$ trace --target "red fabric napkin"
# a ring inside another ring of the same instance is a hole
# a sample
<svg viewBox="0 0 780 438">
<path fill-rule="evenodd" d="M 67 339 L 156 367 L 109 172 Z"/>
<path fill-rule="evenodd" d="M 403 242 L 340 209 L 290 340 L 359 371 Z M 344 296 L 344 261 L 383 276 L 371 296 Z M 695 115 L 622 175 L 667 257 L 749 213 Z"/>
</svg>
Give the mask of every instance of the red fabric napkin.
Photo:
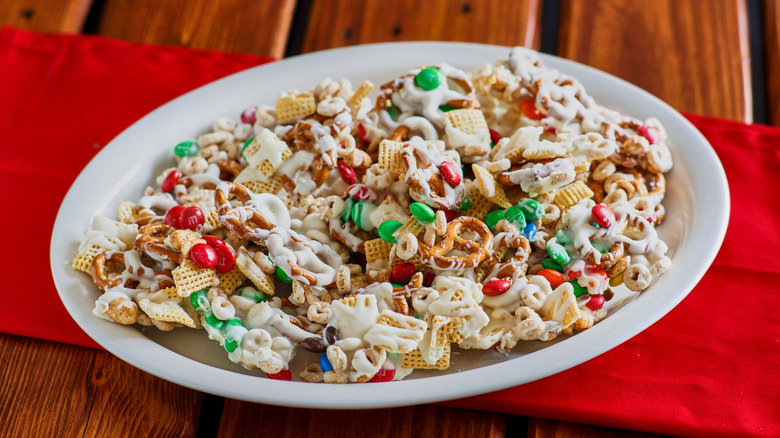
<svg viewBox="0 0 780 438">
<path fill-rule="evenodd" d="M 48 251 L 51 232 L 59 206 L 71 184 L 93 156 L 114 137 L 144 115 L 179 95 L 229 74 L 272 60 L 252 55 L 229 54 L 172 47 L 145 46 L 97 36 L 47 35 L 4 27 L 0 33 L 0 132 L 6 133 L 0 144 L 0 184 L 5 194 L 4 212 L 0 217 L 0 229 L 4 230 L 4 244 L 0 252 L 0 271 L 4 280 L 0 286 L 5 312 L 0 321 L 0 332 L 11 333 L 88 346 L 98 347 L 72 320 L 56 294 L 49 267 Z"/>
<path fill-rule="evenodd" d="M 693 116 L 688 116 L 713 145 L 725 167 L 731 188 L 732 214 L 725 242 L 712 268 L 684 301 L 657 323 L 620 346 L 581 365 L 536 382 L 480 396 L 444 403 L 454 406 L 675 435 L 738 436 L 780 436 L 780 298 L 776 297 L 780 280 L 780 235 L 773 226 L 780 221 L 780 205 L 773 177 L 780 164 L 780 129 Z M 6 311 L 0 321 L 0 331 L 81 345 L 96 346 L 72 321 L 57 296 L 48 265 L 49 238 L 59 204 L 78 173 L 101 147 L 147 112 L 182 93 L 227 74 L 269 61 L 258 57 L 133 44 L 95 36 L 45 35 L 7 28 L 0 32 L 0 132 L 7 134 L 0 146 L 0 183 L 5 189 L 8 211 L 0 219 L 5 235 L 0 261 L 4 282 L 0 289 Z"/>
</svg>

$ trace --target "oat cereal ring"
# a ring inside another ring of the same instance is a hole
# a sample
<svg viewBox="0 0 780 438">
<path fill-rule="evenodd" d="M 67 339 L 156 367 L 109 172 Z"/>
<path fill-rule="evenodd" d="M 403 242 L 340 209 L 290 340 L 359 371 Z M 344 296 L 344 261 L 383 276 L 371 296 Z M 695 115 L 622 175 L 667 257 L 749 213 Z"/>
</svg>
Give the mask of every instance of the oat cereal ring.
<svg viewBox="0 0 780 438">
<path fill-rule="evenodd" d="M 484 223 L 472 217 L 459 217 L 450 222 L 447 227 L 447 233 L 440 243 L 432 247 L 423 242 L 418 242 L 418 250 L 422 263 L 430 267 L 441 269 L 456 270 L 475 267 L 485 260 L 491 257 L 490 251 L 493 245 L 493 235 Z M 468 230 L 477 234 L 479 242 L 465 239 L 460 236 L 461 230 Z M 465 252 L 466 256 L 446 256 L 447 253 L 454 249 Z"/>
</svg>

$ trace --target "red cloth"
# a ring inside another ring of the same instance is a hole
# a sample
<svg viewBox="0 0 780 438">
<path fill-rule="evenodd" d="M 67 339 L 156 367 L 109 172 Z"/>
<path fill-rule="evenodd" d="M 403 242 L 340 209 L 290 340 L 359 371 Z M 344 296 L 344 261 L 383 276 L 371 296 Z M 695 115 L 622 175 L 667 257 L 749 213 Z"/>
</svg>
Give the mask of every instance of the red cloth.
<svg viewBox="0 0 780 438">
<path fill-rule="evenodd" d="M 773 226 L 780 221 L 780 206 L 773 177 L 780 165 L 780 129 L 693 116 L 688 117 L 712 143 L 725 167 L 730 184 L 732 216 L 724 245 L 712 268 L 685 300 L 657 323 L 625 343 L 581 365 L 536 382 L 480 396 L 444 403 L 454 406 L 675 435 L 738 436 L 780 436 L 780 299 L 776 295 L 780 281 L 780 235 Z M 101 146 L 146 113 L 179 94 L 233 72 L 269 61 L 258 57 L 133 44 L 95 36 L 44 35 L 13 29 L 0 30 L 0 131 L 7 134 L 0 146 L 0 181 L 8 198 L 0 226 L 6 232 L 0 258 L 4 282 L 0 289 L 6 311 L 0 321 L 0 331 L 81 345 L 96 346 L 69 317 L 57 296 L 48 265 L 49 236 L 59 204 L 73 180 Z M 37 196 L 35 213 L 23 209 L 33 192 Z"/>
</svg>

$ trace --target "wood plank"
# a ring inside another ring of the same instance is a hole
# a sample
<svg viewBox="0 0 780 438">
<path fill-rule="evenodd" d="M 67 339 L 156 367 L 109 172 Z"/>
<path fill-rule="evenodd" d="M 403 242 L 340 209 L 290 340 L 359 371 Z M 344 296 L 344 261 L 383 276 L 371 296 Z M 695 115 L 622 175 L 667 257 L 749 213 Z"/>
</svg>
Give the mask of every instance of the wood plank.
<svg viewBox="0 0 780 438">
<path fill-rule="evenodd" d="M 434 406 L 421 406 L 374 410 L 318 410 L 280 407 L 242 402 L 235 400 L 226 400 L 224 407 L 218 437 L 240 436 L 244 437 L 261 436 L 293 438 L 304 436 L 316 436 L 320 438 L 343 437 L 367 437 L 378 438 L 393 437 L 438 438 L 442 437 L 457 438 L 485 437 L 498 438 L 506 436 L 506 421 L 504 416 L 497 414 Z M 267 419 L 261 423 L 246 419 Z"/>
<path fill-rule="evenodd" d="M 593 66 L 627 80 L 656 95 L 680 111 L 752 122 L 752 103 L 749 64 L 750 60 L 748 27 L 745 0 L 663 0 L 638 2 L 633 0 L 563 0 L 561 10 L 561 26 L 558 55 Z"/>
<path fill-rule="evenodd" d="M 764 14 L 765 40 L 767 96 L 768 123 L 775 126 L 780 126 L 780 2 L 777 0 L 764 0 Z"/>
<path fill-rule="evenodd" d="M 541 0 L 527 0 L 507 2 L 500 0 L 438 0 L 434 1 L 400 0 L 389 2 L 385 0 L 368 0 L 361 2 L 346 0 L 313 0 L 303 47 L 303 52 L 360 44 L 395 41 L 430 40 L 449 41 L 463 41 L 513 46 L 517 45 L 538 48 L 540 39 Z"/>
<path fill-rule="evenodd" d="M 216 1 L 206 0 L 168 1 L 150 0 L 106 0 L 99 22 L 98 30 L 100 34 L 136 42 L 180 46 L 229 52 L 248 53 L 279 58 L 283 57 L 293 17 L 295 0 L 226 0 Z"/>
<path fill-rule="evenodd" d="M 528 438 L 588 438 L 592 437 L 605 438 L 660 438 L 661 435 L 619 429 L 615 429 L 578 424 L 559 421 L 555 421 L 542 419 L 530 419 L 528 429 Z"/>
<path fill-rule="evenodd" d="M 94 0 L 63 0 L 59 1 L 45 0 L 1 0 L 0 5 L 0 25 L 6 25 L 44 32 L 80 33 L 85 23 L 88 12 Z"/>
<path fill-rule="evenodd" d="M 139 436 L 170 436 L 195 437 L 203 394 L 162 380 L 129 365 L 104 351 L 10 335 L 0 333 L 0 436 Z"/>
</svg>

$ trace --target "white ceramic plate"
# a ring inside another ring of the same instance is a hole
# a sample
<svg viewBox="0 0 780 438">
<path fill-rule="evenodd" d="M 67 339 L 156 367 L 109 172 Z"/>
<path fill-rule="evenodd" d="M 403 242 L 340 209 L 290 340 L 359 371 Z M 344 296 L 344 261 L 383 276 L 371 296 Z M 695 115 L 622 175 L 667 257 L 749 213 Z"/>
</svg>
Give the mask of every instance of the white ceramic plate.
<svg viewBox="0 0 780 438">
<path fill-rule="evenodd" d="M 135 123 L 106 146 L 80 174 L 61 205 L 53 231 L 50 258 L 54 279 L 63 303 L 76 322 L 99 344 L 126 362 L 162 378 L 198 390 L 226 397 L 270 404 L 314 408 L 370 408 L 417 404 L 463 397 L 497 390 L 539 379 L 577 365 L 624 342 L 657 321 L 684 298 L 707 270 L 722 243 L 728 220 L 729 208 L 728 185 L 720 162 L 705 138 L 680 114 L 655 97 L 619 79 L 583 65 L 550 56 L 542 56 L 547 65 L 578 78 L 599 103 L 642 119 L 656 116 L 667 129 L 676 165 L 668 176 L 665 222 L 660 227 L 660 235 L 667 241 L 674 264 L 650 289 L 613 306 L 607 319 L 574 336 L 560 336 L 554 343 L 522 342 L 508 357 L 491 351 L 463 351 L 453 354 L 452 367 L 447 372 L 415 372 L 407 380 L 385 383 L 334 385 L 277 381 L 260 377 L 229 361 L 224 350 L 201 331 L 178 329 L 168 333 L 115 324 L 93 316 L 91 311 L 99 292 L 87 276 L 69 268 L 81 239 L 94 214 L 115 217 L 119 200 L 136 200 L 155 176 L 172 162 L 172 146 L 205 131 L 218 116 L 228 115 L 236 118 L 245 107 L 258 103 L 273 104 L 281 91 L 292 88 L 311 89 L 323 78 L 349 78 L 354 85 L 367 78 L 379 85 L 420 65 L 446 62 L 470 72 L 509 55 L 509 48 L 474 44 L 422 42 L 371 45 L 332 50 L 295 57 L 243 71 L 193 91 L 170 102 Z"/>
</svg>

